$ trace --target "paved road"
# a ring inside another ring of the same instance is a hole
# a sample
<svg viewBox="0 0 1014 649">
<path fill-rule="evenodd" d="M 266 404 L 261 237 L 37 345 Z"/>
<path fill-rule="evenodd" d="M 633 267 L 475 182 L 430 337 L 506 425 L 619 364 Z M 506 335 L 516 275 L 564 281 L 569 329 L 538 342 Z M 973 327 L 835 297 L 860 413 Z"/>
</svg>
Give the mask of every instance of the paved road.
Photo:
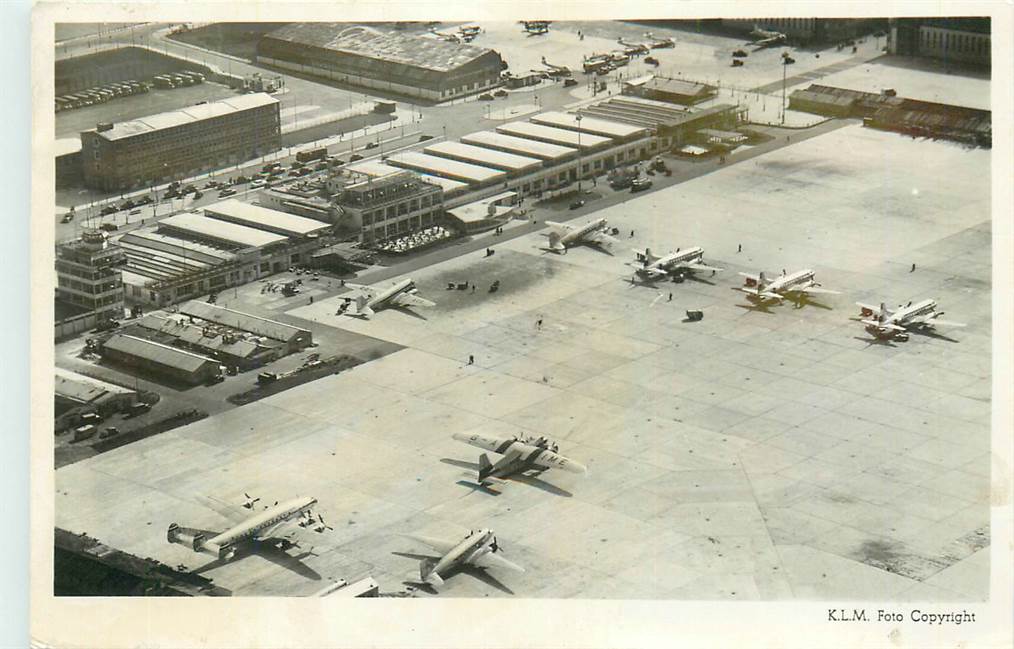
<svg viewBox="0 0 1014 649">
<path fill-rule="evenodd" d="M 781 90 L 783 86 L 788 87 L 819 79 L 846 70 L 863 65 L 880 57 L 880 52 L 872 56 L 856 56 L 852 58 L 802 73 L 787 77 L 784 81 L 776 81 L 751 89 L 750 92 L 765 94 L 777 92 Z"/>
</svg>

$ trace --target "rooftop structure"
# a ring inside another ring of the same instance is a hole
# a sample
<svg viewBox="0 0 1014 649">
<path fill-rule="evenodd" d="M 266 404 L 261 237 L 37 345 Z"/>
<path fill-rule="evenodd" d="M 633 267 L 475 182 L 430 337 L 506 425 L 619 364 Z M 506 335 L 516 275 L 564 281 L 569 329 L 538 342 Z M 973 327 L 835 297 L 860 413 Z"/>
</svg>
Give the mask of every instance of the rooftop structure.
<svg viewBox="0 0 1014 649">
<path fill-rule="evenodd" d="M 628 139 L 637 137 L 645 134 L 645 129 L 627 124 L 594 118 L 580 117 L 576 114 L 551 111 L 535 115 L 530 119 L 533 123 L 587 133 L 617 139 Z"/>
<path fill-rule="evenodd" d="M 55 381 L 54 390 L 57 396 L 81 404 L 92 404 L 111 394 L 116 395 L 130 395 L 134 392 L 123 387 L 61 368 L 55 367 Z"/>
<path fill-rule="evenodd" d="M 112 141 L 151 132 L 180 127 L 189 124 L 226 116 L 239 112 L 264 106 L 277 105 L 279 100 L 265 93 L 252 93 L 210 103 L 201 104 L 114 124 L 108 130 L 101 127 L 88 132 L 94 132 L 104 139 Z"/>
<path fill-rule="evenodd" d="M 717 88 L 706 84 L 685 80 L 660 77 L 653 77 L 645 81 L 637 80 L 624 84 L 623 93 L 674 103 L 688 105 L 704 101 L 713 97 L 717 94 Z"/>
<path fill-rule="evenodd" d="M 192 213 L 183 213 L 163 219 L 159 223 L 159 229 L 171 232 L 178 231 L 241 248 L 261 248 L 272 245 L 284 243 L 289 239 L 284 236 L 245 226 L 202 216 Z"/>
<path fill-rule="evenodd" d="M 527 139 L 572 147 L 579 147 L 585 151 L 608 146 L 613 142 L 612 138 L 584 133 L 579 134 L 575 131 L 528 122 L 513 122 L 495 127 L 497 132 Z"/>
<path fill-rule="evenodd" d="M 441 157 L 479 165 L 509 172 L 522 173 L 540 168 L 543 164 L 540 159 L 518 155 L 458 142 L 445 141 L 428 146 L 424 149 L 425 153 Z"/>
<path fill-rule="evenodd" d="M 462 136 L 461 141 L 465 143 L 488 148 L 522 155 L 543 160 L 556 162 L 576 156 L 577 149 L 533 140 L 490 131 L 480 131 Z"/>
<path fill-rule="evenodd" d="M 204 215 L 208 218 L 245 226 L 282 236 L 297 237 L 317 236 L 326 231 L 330 226 L 324 222 L 250 204 L 233 198 L 204 207 Z"/>
<path fill-rule="evenodd" d="M 388 160 L 391 165 L 473 184 L 480 184 L 494 182 L 505 175 L 504 172 L 477 165 L 465 163 L 415 151 L 409 151 L 389 156 Z"/>
</svg>

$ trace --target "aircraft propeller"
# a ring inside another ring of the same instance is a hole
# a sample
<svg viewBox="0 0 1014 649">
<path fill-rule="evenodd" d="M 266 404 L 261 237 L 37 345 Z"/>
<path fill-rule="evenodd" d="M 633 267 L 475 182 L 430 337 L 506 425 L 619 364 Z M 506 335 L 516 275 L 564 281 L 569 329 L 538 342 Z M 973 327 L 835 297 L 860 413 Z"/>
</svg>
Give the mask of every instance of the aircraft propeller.
<svg viewBox="0 0 1014 649">
<path fill-rule="evenodd" d="M 244 496 L 245 496 L 247 500 L 243 505 L 243 507 L 249 509 L 253 509 L 254 505 L 261 499 L 259 498 L 253 498 L 248 494 L 244 492 Z"/>
<path fill-rule="evenodd" d="M 490 547 L 492 552 L 496 553 L 496 552 L 500 551 L 500 547 L 498 543 L 497 538 L 493 536 L 491 545 Z"/>
</svg>

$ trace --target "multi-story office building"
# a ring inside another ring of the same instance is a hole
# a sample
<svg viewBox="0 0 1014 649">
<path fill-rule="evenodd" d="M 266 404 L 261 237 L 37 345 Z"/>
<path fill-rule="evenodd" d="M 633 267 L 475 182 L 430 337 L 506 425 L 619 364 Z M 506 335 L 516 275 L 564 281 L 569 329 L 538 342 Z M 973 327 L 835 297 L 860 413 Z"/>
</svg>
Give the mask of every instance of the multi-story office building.
<svg viewBox="0 0 1014 649">
<path fill-rule="evenodd" d="M 114 124 L 99 124 L 96 128 L 81 133 L 83 177 L 87 186 L 107 191 L 127 189 L 194 175 L 201 172 L 251 159 L 279 149 L 281 145 L 279 101 L 264 93 L 255 93 Z"/>
<path fill-rule="evenodd" d="M 444 214 L 443 191 L 440 186 L 426 181 L 413 171 L 402 171 L 374 178 L 361 174 L 362 180 L 345 185 L 337 196 L 337 203 L 342 213 L 341 219 L 346 224 L 360 229 L 362 242 L 368 244 L 375 243 L 438 223 Z"/>
<path fill-rule="evenodd" d="M 956 62 L 989 67 L 991 63 L 991 20 L 987 17 L 963 17 L 961 18 L 900 18 L 891 20 L 888 47 L 891 54 L 926 57 L 940 59 L 946 62 Z"/>
<path fill-rule="evenodd" d="M 79 240 L 58 247 L 56 253 L 57 288 L 56 293 L 56 313 L 57 337 L 78 333 L 106 320 L 120 320 L 124 315 L 124 290 L 121 269 L 126 262 L 126 257 L 120 248 L 109 243 L 104 232 L 97 230 L 86 230 Z"/>
</svg>

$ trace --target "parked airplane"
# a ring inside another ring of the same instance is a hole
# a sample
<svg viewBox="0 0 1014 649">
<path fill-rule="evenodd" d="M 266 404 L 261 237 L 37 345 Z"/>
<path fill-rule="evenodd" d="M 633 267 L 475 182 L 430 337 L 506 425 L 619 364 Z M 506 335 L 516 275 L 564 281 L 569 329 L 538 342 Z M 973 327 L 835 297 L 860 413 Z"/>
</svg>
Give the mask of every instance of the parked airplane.
<svg viewBox="0 0 1014 649">
<path fill-rule="evenodd" d="M 213 508 L 235 524 L 223 532 L 216 533 L 198 529 L 182 527 L 175 522 L 168 527 L 167 538 L 170 543 L 188 546 L 195 552 L 208 554 L 223 561 L 231 560 L 235 555 L 239 544 L 277 539 L 292 543 L 288 537 L 300 535 L 300 530 L 309 528 L 318 533 L 331 529 L 318 513 L 316 521 L 311 511 L 317 500 L 311 497 L 300 497 L 267 507 L 259 513 L 248 515 L 227 506 L 223 508 Z M 248 498 L 243 507 L 251 510 L 257 499 Z M 297 528 L 292 527 L 298 518 Z"/>
<path fill-rule="evenodd" d="M 768 300 L 775 300 L 779 302 L 786 299 L 797 302 L 812 294 L 836 294 L 840 292 L 822 288 L 814 279 L 814 270 L 806 269 L 787 275 L 783 269 L 782 275 L 773 280 L 768 278 L 763 271 L 757 276 L 745 273 L 740 273 L 746 280 L 744 287 L 738 287 L 739 291 L 746 293 L 750 300 L 762 302 Z"/>
<path fill-rule="evenodd" d="M 505 479 L 511 475 L 533 470 L 540 472 L 550 468 L 558 468 L 575 473 L 587 473 L 586 466 L 558 454 L 558 446 L 542 436 L 536 439 L 524 436 L 499 439 L 477 434 L 454 433 L 453 439 L 503 455 L 494 465 L 485 453 L 480 455 L 478 476 L 480 484 L 492 479 Z"/>
<path fill-rule="evenodd" d="M 432 307 L 436 304 L 417 295 L 417 287 L 409 277 L 385 289 L 378 289 L 374 287 L 352 284 L 345 285 L 358 291 L 358 295 L 346 297 L 340 306 L 337 314 L 364 317 L 370 317 L 378 310 L 389 307 Z M 347 310 L 355 303 L 355 311 L 350 314 Z"/>
<path fill-rule="evenodd" d="M 786 34 L 772 30 L 766 30 L 754 24 L 754 29 L 748 34 L 753 40 L 749 43 L 758 48 L 763 48 L 780 44 L 786 42 L 787 38 Z"/>
<path fill-rule="evenodd" d="M 943 313 L 936 310 L 936 302 L 932 299 L 927 299 L 914 304 L 910 302 L 904 306 L 899 306 L 898 310 L 891 312 L 883 302 L 878 307 L 857 302 L 861 310 L 862 322 L 869 333 L 882 338 L 889 338 L 912 329 L 920 330 L 937 326 L 965 327 L 964 323 L 951 322 L 938 319 Z"/>
<path fill-rule="evenodd" d="M 552 21 L 536 20 L 534 21 L 520 21 L 524 26 L 524 31 L 528 32 L 529 35 L 538 35 L 548 33 L 551 22 Z"/>
<path fill-rule="evenodd" d="M 628 264 L 635 267 L 635 273 L 642 278 L 655 279 L 662 277 L 678 275 L 682 276 L 698 271 L 713 271 L 718 272 L 724 269 L 703 264 L 703 247 L 693 247 L 684 251 L 679 249 L 661 257 L 654 255 L 649 247 L 643 251 L 633 250 L 637 258 L 637 262 Z"/>
<path fill-rule="evenodd" d="M 550 227 L 549 238 L 550 249 L 557 252 L 564 251 L 571 246 L 583 243 L 597 246 L 608 250 L 619 241 L 604 231 L 607 225 L 606 219 L 602 218 L 588 223 L 582 226 L 578 226 L 550 221 L 545 222 Z"/>
<path fill-rule="evenodd" d="M 408 535 L 408 536 L 431 547 L 443 556 L 423 559 L 420 565 L 420 577 L 423 582 L 436 586 L 445 583 L 441 574 L 466 565 L 471 565 L 483 568 L 505 568 L 524 573 L 524 568 L 500 556 L 501 549 L 492 530 L 484 529 L 471 531 L 460 541 L 451 541 L 420 535 Z"/>
</svg>

